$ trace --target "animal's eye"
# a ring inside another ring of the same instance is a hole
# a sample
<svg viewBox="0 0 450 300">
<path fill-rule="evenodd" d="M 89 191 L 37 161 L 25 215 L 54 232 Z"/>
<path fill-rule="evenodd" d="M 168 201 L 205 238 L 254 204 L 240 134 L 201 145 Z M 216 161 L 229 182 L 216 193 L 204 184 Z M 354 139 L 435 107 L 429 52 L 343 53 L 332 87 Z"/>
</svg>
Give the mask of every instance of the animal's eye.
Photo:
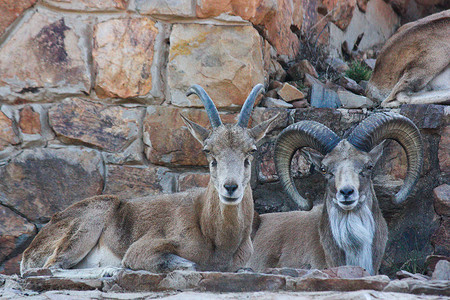
<svg viewBox="0 0 450 300">
<path fill-rule="evenodd" d="M 250 151 L 251 154 L 252 152 L 252 154 L 256 152 L 258 150 L 256 148 L 252 148 Z"/>
<path fill-rule="evenodd" d="M 322 165 L 319 169 L 322 174 L 326 174 L 327 173 L 327 169 L 323 166 Z"/>
<path fill-rule="evenodd" d="M 214 167 L 218 166 L 217 165 L 217 163 L 216 159 L 213 159 L 211 162 L 211 166 Z"/>
<path fill-rule="evenodd" d="M 208 149 L 203 149 L 203 151 L 205 154 L 209 154 L 211 151 Z"/>
</svg>

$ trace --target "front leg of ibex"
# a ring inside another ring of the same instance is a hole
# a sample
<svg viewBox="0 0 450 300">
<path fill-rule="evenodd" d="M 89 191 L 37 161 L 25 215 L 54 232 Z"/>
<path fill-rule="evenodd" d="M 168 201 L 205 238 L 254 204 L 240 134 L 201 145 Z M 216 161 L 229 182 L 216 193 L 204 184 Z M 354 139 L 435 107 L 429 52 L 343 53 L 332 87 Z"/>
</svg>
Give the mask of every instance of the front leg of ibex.
<svg viewBox="0 0 450 300">
<path fill-rule="evenodd" d="M 144 270 L 161 273 L 166 272 L 170 272 L 174 270 L 196 270 L 197 265 L 193 262 L 183 258 L 175 254 L 177 245 L 174 241 L 166 239 L 155 239 L 149 236 L 143 236 L 143 237 L 131 245 L 125 254 L 122 263 L 123 266 L 134 270 Z"/>
<path fill-rule="evenodd" d="M 234 255 L 233 258 L 232 266 L 230 271 L 247 271 L 252 270 L 246 267 L 249 260 L 253 253 L 253 246 L 251 241 L 250 238 L 246 238 L 241 244 Z"/>
</svg>

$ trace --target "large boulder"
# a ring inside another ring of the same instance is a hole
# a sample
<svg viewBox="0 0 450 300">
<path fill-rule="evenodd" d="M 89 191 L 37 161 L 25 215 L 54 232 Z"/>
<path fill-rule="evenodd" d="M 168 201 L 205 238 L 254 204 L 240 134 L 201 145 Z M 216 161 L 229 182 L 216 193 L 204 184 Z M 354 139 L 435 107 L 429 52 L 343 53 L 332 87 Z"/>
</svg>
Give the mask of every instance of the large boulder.
<svg viewBox="0 0 450 300">
<path fill-rule="evenodd" d="M 0 273 L 4 273 L 9 274 L 18 272 L 18 265 L 16 262 L 15 267 L 10 266 L 6 267 L 7 262 L 20 254 L 31 241 L 36 233 L 36 229 L 34 225 L 29 222 L 24 218 L 17 214 L 7 207 L 0 205 Z"/>
<path fill-rule="evenodd" d="M 147 18 L 126 18 L 122 19 L 113 19 L 96 24 L 94 28 L 94 38 L 93 57 L 96 75 L 95 88 L 98 96 L 102 98 L 109 97 L 114 97 L 127 98 L 147 95 L 152 89 L 153 73 L 151 69 L 154 61 L 155 41 L 158 31 L 154 22 Z"/>
<path fill-rule="evenodd" d="M 58 137 L 63 141 L 67 143 L 84 144 L 109 152 L 117 152 L 122 151 L 138 138 L 139 134 L 139 124 L 141 117 L 141 110 L 134 108 L 126 108 L 119 106 L 107 106 L 98 103 L 94 103 L 77 98 L 70 98 L 53 107 L 49 111 L 49 121 L 52 128 Z"/>
<path fill-rule="evenodd" d="M 14 33 L 2 46 L 0 50 L 0 99 L 13 101 L 18 98 L 33 101 L 42 100 L 50 95 L 81 94 L 90 92 L 91 80 L 91 73 L 88 61 L 89 41 L 85 34 L 88 30 L 88 25 L 82 20 L 74 15 L 62 15 L 43 9 L 36 11 L 17 28 Z"/>
<path fill-rule="evenodd" d="M 20 16 L 21 16 L 24 11 L 29 8 L 37 2 L 37 0 L 5 0 L 0 2 L 0 37 L 10 25 Z"/>
<path fill-rule="evenodd" d="M 170 38 L 170 45 L 169 60 L 167 68 L 171 104 L 186 107 L 202 107 L 201 101 L 195 96 L 186 97 L 185 93 L 192 84 L 200 84 L 213 100 L 217 107 L 235 107 L 243 104 L 253 86 L 264 81 L 263 61 L 261 47 L 261 39 L 257 31 L 251 26 L 223 26 L 192 24 L 174 24 Z"/>
<path fill-rule="evenodd" d="M 101 194 L 103 189 L 103 166 L 100 155 L 96 151 L 88 150 L 82 150 L 74 148 L 55 149 L 41 148 L 29 150 L 25 150 L 19 155 L 15 157 L 8 163 L 0 167 L 0 192 L 1 196 L 0 203 L 13 208 L 21 215 L 34 222 L 46 222 L 54 213 L 62 210 L 74 203 L 87 197 Z"/>
</svg>

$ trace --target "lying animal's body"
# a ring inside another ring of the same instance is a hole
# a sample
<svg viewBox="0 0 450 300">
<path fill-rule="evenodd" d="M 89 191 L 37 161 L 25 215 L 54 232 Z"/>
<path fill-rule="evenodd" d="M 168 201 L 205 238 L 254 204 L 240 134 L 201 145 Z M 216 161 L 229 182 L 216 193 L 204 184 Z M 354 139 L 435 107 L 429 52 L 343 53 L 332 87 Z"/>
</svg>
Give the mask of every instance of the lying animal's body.
<svg viewBox="0 0 450 300">
<path fill-rule="evenodd" d="M 235 271 L 244 266 L 251 255 L 253 250 L 250 237 L 253 218 L 253 201 L 250 183 L 252 154 L 256 151 L 256 142 L 263 137 L 277 116 L 248 130 L 247 126 L 256 97 L 264 87 L 260 84 L 255 86 L 244 104 L 237 124 L 222 124 L 218 112 L 210 98 L 200 86 L 193 86 L 189 93 L 196 93 L 204 104 L 213 129 L 211 131 L 189 120 L 182 116 L 189 131 L 201 143 L 209 163 L 210 180 L 206 189 L 198 189 L 182 193 L 152 196 L 131 201 L 122 201 L 114 196 L 98 196 L 81 201 L 54 215 L 49 223 L 38 234 L 23 254 L 20 273 L 32 268 L 68 268 L 123 267 L 137 270 L 141 269 L 156 272 L 165 272 L 177 269 Z"/>
<path fill-rule="evenodd" d="M 423 148 L 420 134 L 416 126 L 407 118 L 394 113 L 377 113 L 367 118 L 356 127 L 347 139 L 342 140 L 333 132 L 322 124 L 312 121 L 301 121 L 288 127 L 279 134 L 275 149 L 275 163 L 284 189 L 294 203 L 306 211 L 265 214 L 259 216 L 259 221 L 255 223 L 253 242 L 254 252 L 247 266 L 257 271 L 277 267 L 304 268 L 316 268 L 320 269 L 345 265 L 355 265 L 364 268 L 371 274 L 377 274 L 386 246 L 388 231 L 387 225 L 382 215 L 373 187 L 371 176 L 373 167 L 381 156 L 383 148 L 383 140 L 388 138 L 398 141 L 407 153 L 408 161 L 408 170 L 404 185 L 397 194 L 394 201 L 400 203 L 404 201 L 418 180 L 423 160 Z M 324 197 L 324 204 L 311 210 L 312 202 L 303 198 L 295 186 L 291 170 L 292 157 L 299 148 L 310 163 L 323 174 L 327 181 Z M 310 147 L 321 153 L 303 151 L 303 147 Z"/>
<path fill-rule="evenodd" d="M 374 71 L 368 84 L 367 93 L 369 97 L 381 101 L 381 106 L 392 107 L 398 106 L 403 103 L 412 104 L 443 103 L 441 102 L 450 102 L 450 9 L 404 25 L 386 42 L 377 58 Z"/>
<path fill-rule="evenodd" d="M 215 207 L 205 207 L 201 197 L 215 196 L 213 190 L 196 189 L 188 192 L 137 199 L 133 201 L 124 201 L 112 196 L 99 196 L 83 200 L 71 206 L 64 211 L 53 216 L 49 224 L 44 227 L 25 253 L 22 268 L 24 270 L 43 267 L 72 268 L 119 267 L 124 266 L 133 269 L 143 269 L 162 272 L 173 268 L 165 264 L 172 260 L 159 256 L 154 253 L 171 253 L 193 262 L 197 262 L 197 269 L 208 270 L 234 271 L 244 266 L 251 254 L 251 242 L 249 238 L 253 215 L 253 199 L 249 190 L 245 192 L 242 209 L 237 206 L 226 206 L 222 211 L 217 198 Z M 241 222 L 240 229 L 221 227 L 219 215 L 225 216 L 228 221 Z M 215 244 L 225 240 L 227 244 Z M 241 218 L 241 213 L 245 218 Z"/>
<path fill-rule="evenodd" d="M 254 271 L 263 271 L 268 268 L 281 268 L 285 267 L 312 268 L 323 269 L 327 267 L 325 260 L 325 254 L 320 244 L 319 228 L 317 227 L 310 231 L 300 229 L 308 228 L 312 224 L 316 224 L 320 223 L 322 206 L 318 205 L 308 212 L 302 211 L 296 211 L 280 213 L 271 213 L 259 215 L 260 224 L 253 239 L 253 245 L 256 250 L 248 264 Z M 312 252 L 306 248 L 316 249 L 315 255 L 311 255 Z M 291 230 L 297 228 L 301 230 Z"/>
</svg>

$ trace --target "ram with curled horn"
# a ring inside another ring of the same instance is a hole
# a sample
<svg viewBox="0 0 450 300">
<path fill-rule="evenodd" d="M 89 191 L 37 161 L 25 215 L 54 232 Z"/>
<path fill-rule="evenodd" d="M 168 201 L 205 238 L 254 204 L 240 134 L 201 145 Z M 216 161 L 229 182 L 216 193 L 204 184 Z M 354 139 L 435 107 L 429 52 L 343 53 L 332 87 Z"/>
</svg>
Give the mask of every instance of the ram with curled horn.
<svg viewBox="0 0 450 300">
<path fill-rule="evenodd" d="M 304 211 L 264 214 L 260 216 L 260 223 L 253 241 L 254 254 L 247 265 L 255 270 L 276 267 L 286 267 L 303 268 L 308 266 L 320 269 L 345 265 L 354 265 L 363 267 L 373 275 L 378 272 L 385 249 L 388 232 L 387 225 L 382 215 L 373 187 L 371 176 L 373 167 L 382 154 L 385 139 L 395 140 L 402 146 L 406 153 L 408 164 L 406 177 L 403 186 L 395 196 L 394 202 L 398 204 L 404 202 L 414 187 L 420 175 L 423 158 L 423 147 L 420 134 L 416 126 L 406 117 L 390 112 L 373 114 L 360 123 L 351 133 L 347 139 L 342 139 L 324 125 L 313 121 L 302 121 L 289 126 L 280 133 L 275 147 L 275 163 L 283 187 L 291 199 Z M 324 198 L 324 204 L 312 208 L 312 203 L 301 196 L 294 183 L 290 168 L 292 158 L 297 149 L 302 149 L 302 153 L 324 176 L 327 181 Z M 309 147 L 319 152 L 305 151 L 304 147 Z"/>
<path fill-rule="evenodd" d="M 256 149 L 256 142 L 263 137 L 277 116 L 249 129 L 247 127 L 256 97 L 264 88 L 259 83 L 253 89 L 244 104 L 237 124 L 222 124 L 219 114 L 214 104 L 203 88 L 197 85 L 191 87 L 186 95 L 196 94 L 204 104 L 212 129 L 207 129 L 182 116 L 187 128 L 202 145 L 209 164 L 210 180 L 207 188 L 199 188 L 186 192 L 148 197 L 127 201 L 123 201 L 114 196 L 98 196 L 83 200 L 54 215 L 51 220 L 38 234 L 23 254 L 21 269 L 22 274 L 31 268 L 49 268 L 58 269 L 57 274 L 64 276 L 71 276 L 67 269 L 73 269 L 83 276 L 95 277 L 117 271 L 120 266 L 136 270 L 141 269 L 156 272 L 166 272 L 176 269 L 235 271 L 245 266 L 253 251 L 250 236 L 254 214 L 252 192 L 250 184 L 252 154 Z"/>
</svg>

